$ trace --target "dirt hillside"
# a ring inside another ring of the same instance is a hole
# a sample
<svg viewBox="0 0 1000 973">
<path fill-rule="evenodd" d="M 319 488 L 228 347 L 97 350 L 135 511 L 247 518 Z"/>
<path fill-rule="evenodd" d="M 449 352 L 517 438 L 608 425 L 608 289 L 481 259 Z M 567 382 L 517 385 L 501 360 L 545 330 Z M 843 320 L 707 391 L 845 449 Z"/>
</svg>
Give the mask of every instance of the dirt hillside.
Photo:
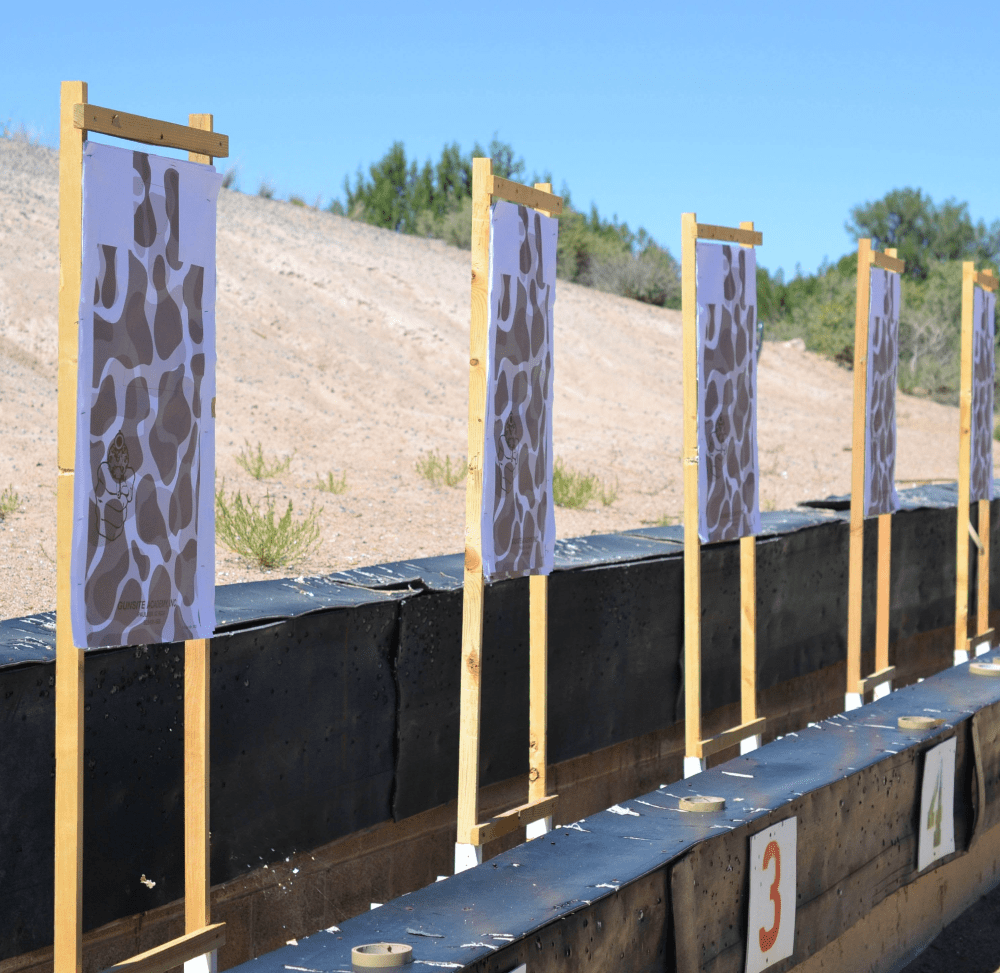
<svg viewBox="0 0 1000 973">
<path fill-rule="evenodd" d="M 458 551 L 463 543 L 464 490 L 432 487 L 417 474 L 414 463 L 431 449 L 456 457 L 465 451 L 470 258 L 467 251 L 362 225 L 327 213 L 223 190 L 218 207 L 218 352 L 217 469 L 227 488 L 293 502 L 296 514 L 321 506 L 322 543 L 314 555 L 281 574 L 323 573 L 351 566 Z M 568 465 L 619 483 L 618 500 L 579 511 L 556 509 L 560 537 L 633 528 L 681 513 L 681 315 L 560 281 L 556 301 L 555 449 Z M 11 485 L 24 502 L 0 527 L 0 618 L 54 608 L 57 247 L 57 156 L 51 149 L 0 139 L 0 411 L 5 437 L 0 456 L 0 490 Z M 758 414 L 763 507 L 772 510 L 849 489 L 852 373 L 802 350 L 798 343 L 765 343 L 761 360 Z M 958 410 L 920 399 L 900 396 L 898 473 L 901 482 L 956 477 Z M 271 456 L 291 455 L 289 470 L 270 482 L 255 482 L 235 461 L 247 441 Z M 266 576 L 220 546 L 216 563 L 219 584 Z M 318 491 L 314 484 L 328 473 L 346 474 L 348 490 L 340 496 Z"/>
</svg>

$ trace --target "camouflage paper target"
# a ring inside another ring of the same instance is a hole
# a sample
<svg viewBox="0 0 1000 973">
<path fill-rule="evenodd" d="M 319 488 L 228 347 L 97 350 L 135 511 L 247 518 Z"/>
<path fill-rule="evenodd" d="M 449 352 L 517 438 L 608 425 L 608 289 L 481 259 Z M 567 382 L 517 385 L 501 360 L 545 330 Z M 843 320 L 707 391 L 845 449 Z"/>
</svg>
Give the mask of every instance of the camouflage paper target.
<svg viewBox="0 0 1000 973">
<path fill-rule="evenodd" d="M 893 512 L 899 507 L 895 484 L 896 432 L 896 413 L 895 406 L 898 366 L 898 340 L 900 305 L 900 274 L 872 266 L 870 273 L 870 293 L 867 358 L 865 470 L 864 517 L 870 517 Z"/>
<path fill-rule="evenodd" d="M 996 295 L 977 286 L 974 290 L 973 309 L 973 360 L 971 428 L 970 501 L 993 500 L 993 421 L 995 366 L 995 311 Z"/>
<path fill-rule="evenodd" d="M 728 541 L 760 532 L 758 454 L 756 414 L 756 266 L 754 249 L 699 241 L 696 245 L 698 368 L 699 536 L 702 542 Z"/>
<path fill-rule="evenodd" d="M 484 576 L 490 580 L 551 572 L 553 562 L 555 530 L 552 484 L 553 305 L 555 297 L 557 220 L 526 207 L 498 200 L 491 208 L 486 417 L 481 528 Z"/>
<path fill-rule="evenodd" d="M 156 643 L 211 636 L 214 629 L 214 534 L 215 248 L 216 200 L 221 178 L 211 167 L 88 142 L 84 150 L 82 291 L 80 302 L 77 428 L 71 578 L 73 639 L 78 647 Z"/>
</svg>

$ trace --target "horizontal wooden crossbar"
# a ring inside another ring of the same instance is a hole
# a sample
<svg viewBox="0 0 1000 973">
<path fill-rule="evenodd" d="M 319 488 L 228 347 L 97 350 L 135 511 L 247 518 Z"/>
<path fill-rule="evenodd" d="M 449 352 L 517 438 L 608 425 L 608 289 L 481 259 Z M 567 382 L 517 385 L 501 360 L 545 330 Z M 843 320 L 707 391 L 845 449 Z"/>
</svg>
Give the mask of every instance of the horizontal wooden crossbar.
<svg viewBox="0 0 1000 973">
<path fill-rule="evenodd" d="M 981 287 L 994 292 L 1000 285 L 1000 280 L 989 271 L 982 271 L 975 274 L 975 283 Z"/>
<path fill-rule="evenodd" d="M 896 666 L 890 666 L 867 677 L 861 678 L 857 684 L 857 692 L 862 695 L 872 690 L 876 687 L 894 678 Z"/>
<path fill-rule="evenodd" d="M 987 644 L 991 644 L 995 633 L 995 629 L 991 628 L 984 632 L 967 640 L 967 650 L 971 656 L 980 645 Z"/>
<path fill-rule="evenodd" d="M 526 803 L 494 817 L 491 821 L 476 825 L 471 835 L 471 844 L 480 845 L 500 837 L 518 828 L 551 815 L 555 809 L 559 795 L 551 795 L 539 801 Z"/>
<path fill-rule="evenodd" d="M 496 176 L 492 176 L 488 188 L 491 195 L 514 203 L 549 212 L 554 216 L 562 214 L 563 208 L 563 198 L 558 196 Z"/>
<path fill-rule="evenodd" d="M 708 224 L 696 223 L 696 237 L 703 239 L 719 240 L 725 242 L 731 242 L 751 246 L 757 246 L 762 245 L 763 241 L 762 233 L 758 231 L 739 228 L 724 227 Z"/>
<path fill-rule="evenodd" d="M 694 756 L 706 757 L 735 745 L 743 740 L 763 732 L 766 724 L 766 719 L 762 717 L 731 728 L 710 738 L 701 740 L 698 746 L 700 752 Z"/>
<path fill-rule="evenodd" d="M 897 273 L 903 273 L 905 269 L 905 261 L 878 251 L 872 251 L 872 264 L 878 268 L 887 270 Z"/>
<path fill-rule="evenodd" d="M 215 158 L 224 158 L 229 156 L 229 140 L 228 135 L 115 111 L 87 103 L 73 105 L 74 128 L 122 138 L 146 144 L 184 150 Z"/>
<path fill-rule="evenodd" d="M 226 942 L 225 923 L 217 923 L 177 938 L 159 946 L 125 960 L 106 969 L 103 973 L 164 973 L 194 958 L 221 948 Z"/>
</svg>

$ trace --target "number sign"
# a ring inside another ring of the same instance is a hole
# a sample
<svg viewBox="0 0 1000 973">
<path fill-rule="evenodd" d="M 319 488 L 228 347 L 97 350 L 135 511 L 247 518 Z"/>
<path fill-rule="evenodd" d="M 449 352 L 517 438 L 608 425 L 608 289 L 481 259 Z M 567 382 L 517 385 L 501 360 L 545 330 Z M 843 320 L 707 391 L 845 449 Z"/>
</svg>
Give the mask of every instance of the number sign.
<svg viewBox="0 0 1000 973">
<path fill-rule="evenodd" d="M 955 851 L 954 825 L 954 790 L 956 747 L 956 738 L 951 738 L 930 750 L 925 754 L 920 807 L 917 869 L 921 871 L 937 860 Z"/>
<path fill-rule="evenodd" d="M 796 893 L 797 817 L 792 817 L 750 838 L 750 890 L 747 938 L 746 973 L 758 973 L 793 954 L 794 944 Z"/>
</svg>

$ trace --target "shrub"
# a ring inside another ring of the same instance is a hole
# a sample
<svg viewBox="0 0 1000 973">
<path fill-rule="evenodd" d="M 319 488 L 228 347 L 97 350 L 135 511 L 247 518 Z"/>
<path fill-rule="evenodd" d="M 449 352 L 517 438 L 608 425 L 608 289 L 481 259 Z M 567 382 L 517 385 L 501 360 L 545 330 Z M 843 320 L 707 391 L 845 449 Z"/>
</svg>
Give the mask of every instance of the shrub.
<svg viewBox="0 0 1000 973">
<path fill-rule="evenodd" d="M 317 476 L 317 489 L 333 494 L 341 494 L 347 491 L 346 472 L 342 473 L 339 478 L 335 478 L 333 472 L 329 472 L 325 481 L 322 477 Z"/>
<path fill-rule="evenodd" d="M 293 506 L 290 500 L 284 514 L 276 520 L 275 500 L 267 493 L 262 507 L 249 498 L 244 499 L 239 491 L 226 500 L 223 484 L 216 494 L 216 535 L 223 543 L 236 553 L 253 561 L 261 568 L 273 568 L 289 564 L 308 556 L 320 540 L 320 531 L 317 521 L 320 512 L 311 507 L 304 519 L 297 523 L 292 520 Z"/>
<path fill-rule="evenodd" d="M 417 472 L 434 486 L 441 486 L 454 487 L 465 481 L 468 471 L 467 460 L 456 458 L 453 465 L 451 456 L 442 457 L 435 450 L 418 459 L 415 465 Z"/>
<path fill-rule="evenodd" d="M 6 516 L 19 510 L 21 505 L 22 500 L 18 493 L 14 491 L 12 486 L 9 486 L 0 493 L 0 521 L 4 520 Z"/>
<path fill-rule="evenodd" d="M 604 484 L 596 474 L 577 471 L 567 468 L 561 459 L 557 459 L 553 466 L 553 499 L 556 505 L 572 509 L 582 509 L 595 498 L 604 506 L 609 506 L 618 498 L 619 490 L 617 479 L 613 486 Z"/>
<path fill-rule="evenodd" d="M 269 479 L 288 471 L 294 453 L 281 459 L 276 459 L 272 462 L 264 456 L 261 443 L 259 441 L 255 448 L 250 446 L 249 441 L 245 441 L 245 448 L 241 450 L 236 462 L 248 472 L 256 480 Z"/>
</svg>

